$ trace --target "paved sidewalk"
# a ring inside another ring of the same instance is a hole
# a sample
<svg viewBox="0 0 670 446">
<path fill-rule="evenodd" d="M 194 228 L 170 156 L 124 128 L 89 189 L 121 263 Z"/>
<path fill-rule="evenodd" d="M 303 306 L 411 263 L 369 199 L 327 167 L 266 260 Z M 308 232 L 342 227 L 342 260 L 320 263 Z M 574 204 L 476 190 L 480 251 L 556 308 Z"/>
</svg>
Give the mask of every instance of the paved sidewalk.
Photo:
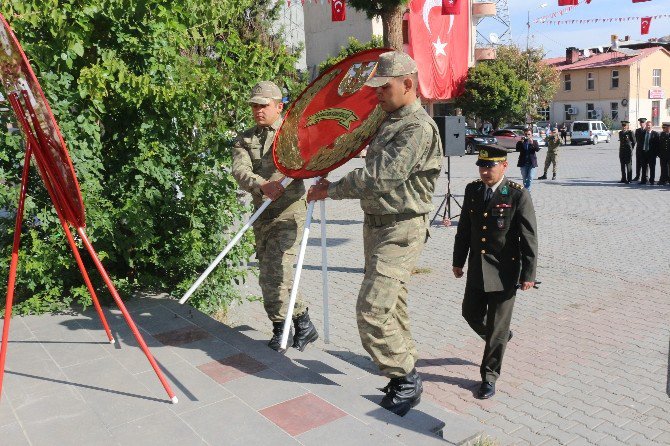
<svg viewBox="0 0 670 446">
<path fill-rule="evenodd" d="M 11 326 L 5 379 L 0 407 L 0 444 L 4 446 L 117 445 L 319 445 L 415 445 L 462 444 L 484 433 L 480 424 L 428 403 L 423 403 L 403 419 L 377 406 L 383 394 L 376 389 L 386 384 L 385 380 L 315 348 L 302 352 L 290 348 L 285 356 L 267 348 L 267 337 L 245 325 L 233 329 L 171 299 L 145 298 L 128 302 L 128 308 L 180 401 L 173 405 L 118 311 L 105 309 L 116 343 L 109 344 L 95 312 L 13 318 Z"/>
<path fill-rule="evenodd" d="M 512 325 L 515 335 L 509 346 L 495 398 L 483 402 L 472 397 L 479 383 L 478 367 L 484 347 L 459 314 L 465 279 L 456 280 L 450 272 L 455 227 L 435 227 L 409 288 L 412 327 L 421 357 L 419 365 L 427 393 L 434 403 L 486 425 L 502 444 L 525 444 L 670 445 L 670 296 L 670 187 L 616 184 L 620 176 L 616 143 L 594 145 L 560 148 L 558 181 L 535 181 L 532 190 L 539 224 L 540 247 L 538 280 L 542 281 L 541 289 L 519 293 Z M 355 324 L 355 300 L 362 277 L 362 211 L 355 200 L 328 201 L 328 234 L 330 278 L 331 344 L 317 343 L 326 351 L 373 372 L 375 368 L 360 345 Z M 317 209 L 300 287 L 318 327 L 322 326 L 320 229 Z M 237 306 L 230 314 L 232 324 L 248 324 L 268 334 L 270 328 L 258 301 Z M 467 183 L 477 177 L 474 156 L 452 158 L 452 192 L 460 198 Z M 510 155 L 509 178 L 520 180 L 515 154 Z M 244 289 L 248 295 L 260 295 L 255 278 L 251 277 Z M 446 189 L 446 174 L 440 178 L 435 204 L 439 204 Z M 356 159 L 330 176 L 337 178 L 363 161 Z M 540 152 L 539 160 L 543 165 L 544 153 Z"/>
</svg>

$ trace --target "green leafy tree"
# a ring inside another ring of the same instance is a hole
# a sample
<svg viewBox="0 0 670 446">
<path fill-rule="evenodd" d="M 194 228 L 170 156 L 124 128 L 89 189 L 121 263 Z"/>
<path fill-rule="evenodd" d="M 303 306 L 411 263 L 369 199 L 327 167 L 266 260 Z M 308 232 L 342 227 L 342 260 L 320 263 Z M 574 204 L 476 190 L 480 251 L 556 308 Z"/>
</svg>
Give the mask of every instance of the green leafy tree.
<svg viewBox="0 0 670 446">
<path fill-rule="evenodd" d="M 403 50 L 402 18 L 409 0 L 349 0 L 348 4 L 357 10 L 364 12 L 369 18 L 380 17 L 382 21 L 383 31 L 383 43 L 384 47 L 391 48 L 398 50 Z"/>
<path fill-rule="evenodd" d="M 250 124 L 250 112 L 245 100 L 253 83 L 265 79 L 275 80 L 292 97 L 304 83 L 294 69 L 296 58 L 270 30 L 279 8 L 272 0 L 2 0 L 0 7 L 30 58 L 60 126 L 77 172 L 87 210 L 87 231 L 117 285 L 126 293 L 136 289 L 154 289 L 181 295 L 230 238 L 248 207 L 237 195 L 237 187 L 230 173 L 230 143 L 236 132 Z M 32 171 L 16 288 L 19 313 L 55 311 L 75 301 L 87 306 L 89 298 L 48 197 L 37 175 Z M 244 264 L 252 252 L 251 238 L 247 236 L 216 270 L 191 301 L 205 311 L 216 312 L 237 296 L 235 284 L 246 276 Z M 0 153 L 0 208 L 10 214 L 0 217 L 0 248 L 3 259 L 9 259 L 23 150 L 21 137 L 5 136 Z M 0 277 L 7 277 L 8 261 L 1 261 Z"/>
<path fill-rule="evenodd" d="M 342 60 L 352 55 L 364 50 L 383 47 L 383 43 L 381 38 L 377 36 L 373 36 L 371 40 L 366 43 L 362 43 L 354 37 L 349 37 L 347 47 L 341 47 L 338 54 L 323 61 L 318 68 L 321 73 Z"/>
<path fill-rule="evenodd" d="M 528 92 L 528 83 L 502 59 L 488 62 L 482 62 L 470 69 L 465 86 L 465 93 L 456 99 L 456 105 L 462 109 L 464 114 L 475 117 L 491 122 L 495 129 L 503 122 L 507 121 L 511 122 L 523 120 L 525 112 L 525 103 Z"/>
<path fill-rule="evenodd" d="M 533 120 L 539 117 L 537 113 L 538 108 L 544 108 L 551 102 L 557 90 L 559 83 L 559 74 L 557 70 L 550 66 L 542 62 L 545 54 L 542 48 L 530 48 L 527 50 L 521 50 L 518 46 L 512 45 L 505 45 L 497 47 L 497 59 L 505 62 L 508 66 L 514 70 L 524 79 L 529 83 L 529 93 L 525 102 L 526 106 L 524 109 Z"/>
</svg>

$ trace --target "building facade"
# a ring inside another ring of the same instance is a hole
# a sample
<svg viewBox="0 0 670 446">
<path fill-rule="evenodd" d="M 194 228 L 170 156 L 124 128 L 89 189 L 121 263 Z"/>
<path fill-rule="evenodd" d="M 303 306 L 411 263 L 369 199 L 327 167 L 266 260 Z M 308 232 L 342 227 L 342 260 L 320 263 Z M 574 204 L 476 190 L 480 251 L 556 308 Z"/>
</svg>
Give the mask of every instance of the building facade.
<svg viewBox="0 0 670 446">
<path fill-rule="evenodd" d="M 641 117 L 651 120 L 654 126 L 660 126 L 661 122 L 670 120 L 670 101 L 667 96 L 670 89 L 670 53 L 663 47 L 657 46 L 638 50 L 622 49 L 593 54 L 587 51 L 585 55 L 575 48 L 567 48 L 565 58 L 546 59 L 545 62 L 560 71 L 560 83 L 557 92 L 549 106 L 540 112 L 545 120 L 557 123 L 576 120 L 593 119 L 612 121 L 615 128 L 619 128 L 621 119 L 634 122 Z"/>
</svg>

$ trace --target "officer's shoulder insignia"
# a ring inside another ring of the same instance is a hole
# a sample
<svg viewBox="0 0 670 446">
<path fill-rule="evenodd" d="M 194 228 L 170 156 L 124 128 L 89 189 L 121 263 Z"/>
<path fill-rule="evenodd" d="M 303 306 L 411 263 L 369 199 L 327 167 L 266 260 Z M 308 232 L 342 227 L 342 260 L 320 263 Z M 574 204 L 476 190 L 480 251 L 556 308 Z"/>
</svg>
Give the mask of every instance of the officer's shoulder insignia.
<svg viewBox="0 0 670 446">
<path fill-rule="evenodd" d="M 520 184 L 516 183 L 512 181 L 509 181 L 509 186 L 513 188 L 521 190 L 524 187 Z"/>
</svg>

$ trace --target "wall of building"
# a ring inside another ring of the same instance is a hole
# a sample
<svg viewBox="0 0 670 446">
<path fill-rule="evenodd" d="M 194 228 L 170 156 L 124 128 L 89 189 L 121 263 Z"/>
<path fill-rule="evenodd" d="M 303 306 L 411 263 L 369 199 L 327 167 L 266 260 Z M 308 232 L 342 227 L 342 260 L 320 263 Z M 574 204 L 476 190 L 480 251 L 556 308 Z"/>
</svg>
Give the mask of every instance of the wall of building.
<svg viewBox="0 0 670 446">
<path fill-rule="evenodd" d="M 326 59 L 338 54 L 340 48 L 348 45 L 349 37 L 353 37 L 362 42 L 369 42 L 373 35 L 382 35 L 382 29 L 381 21 L 377 19 L 371 21 L 365 14 L 347 6 L 346 15 L 346 20 L 342 22 L 332 22 L 331 17 L 331 6 L 328 2 L 324 4 L 318 3 L 306 2 L 302 6 L 304 13 L 304 32 L 306 37 L 305 46 L 306 65 L 313 78 L 317 73 L 318 65 Z"/>
<path fill-rule="evenodd" d="M 659 50 L 632 66 L 631 89 L 631 121 L 641 117 L 649 119 L 653 119 L 652 112 L 653 101 L 659 101 L 660 106 L 659 113 L 655 120 L 654 125 L 659 125 L 664 121 L 670 121 L 670 104 L 669 100 L 670 86 L 670 53 L 665 50 Z M 653 86 L 653 69 L 661 69 L 661 86 L 657 87 Z M 650 90 L 658 90 L 661 89 L 663 98 L 655 99 L 650 98 Z"/>
</svg>

